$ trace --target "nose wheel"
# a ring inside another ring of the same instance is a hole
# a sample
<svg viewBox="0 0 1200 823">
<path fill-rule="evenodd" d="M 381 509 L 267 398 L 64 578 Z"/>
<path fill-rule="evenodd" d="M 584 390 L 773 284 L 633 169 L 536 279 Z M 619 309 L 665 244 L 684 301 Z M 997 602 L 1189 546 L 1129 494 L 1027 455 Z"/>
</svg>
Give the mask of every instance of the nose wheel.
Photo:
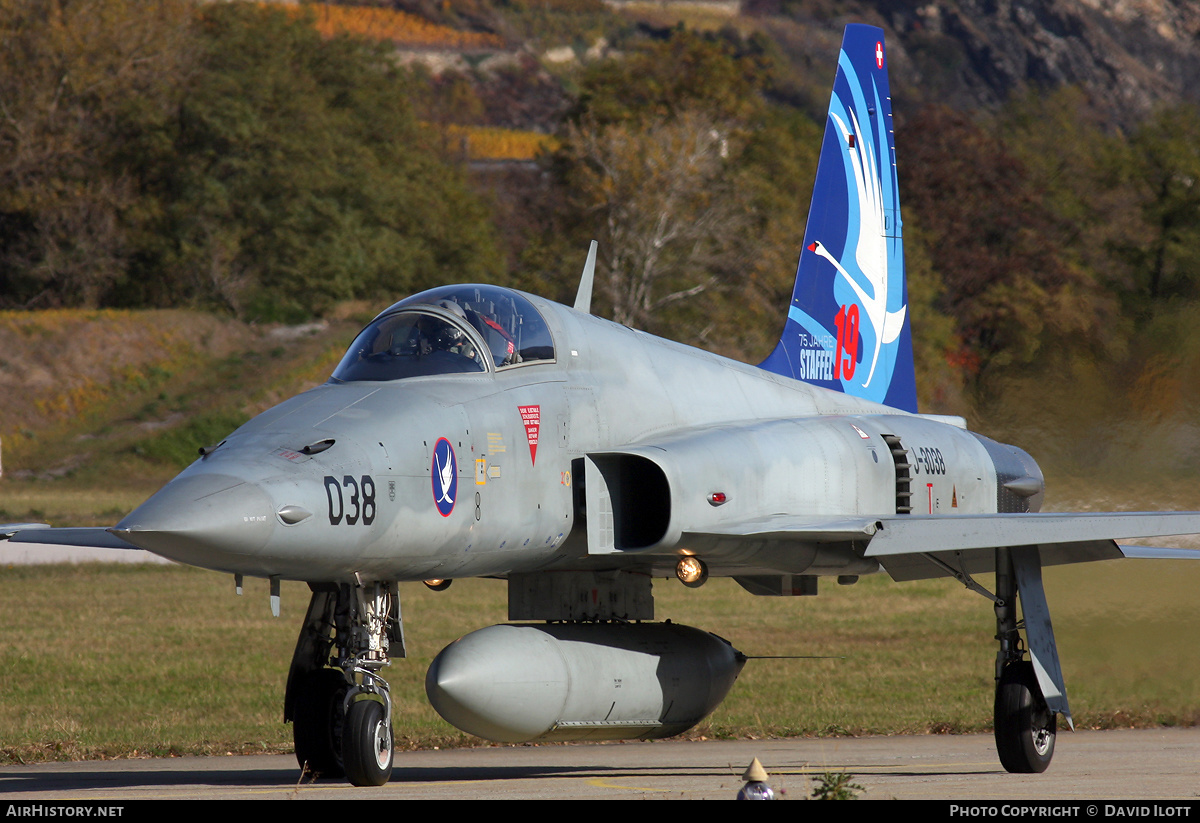
<svg viewBox="0 0 1200 823">
<path fill-rule="evenodd" d="M 393 732 L 387 707 L 373 699 L 362 699 L 352 704 L 346 716 L 345 732 L 342 742 L 342 756 L 346 777 L 353 786 L 379 786 L 388 782 L 392 770 L 394 751 Z"/>
</svg>

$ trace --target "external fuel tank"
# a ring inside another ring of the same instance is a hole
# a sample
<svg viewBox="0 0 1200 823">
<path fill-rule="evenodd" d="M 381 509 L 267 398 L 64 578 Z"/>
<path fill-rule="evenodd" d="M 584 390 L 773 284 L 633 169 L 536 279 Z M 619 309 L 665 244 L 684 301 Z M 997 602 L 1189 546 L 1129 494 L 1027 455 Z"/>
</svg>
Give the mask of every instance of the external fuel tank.
<svg viewBox="0 0 1200 823">
<path fill-rule="evenodd" d="M 721 704 L 747 659 L 724 639 L 698 629 L 669 623 L 565 623 L 491 626 L 464 636 L 442 650 L 431 665 L 426 678 L 427 695 L 436 711 L 452 725 L 471 734 L 498 742 L 647 739 L 675 736 L 694 726 Z"/>
</svg>

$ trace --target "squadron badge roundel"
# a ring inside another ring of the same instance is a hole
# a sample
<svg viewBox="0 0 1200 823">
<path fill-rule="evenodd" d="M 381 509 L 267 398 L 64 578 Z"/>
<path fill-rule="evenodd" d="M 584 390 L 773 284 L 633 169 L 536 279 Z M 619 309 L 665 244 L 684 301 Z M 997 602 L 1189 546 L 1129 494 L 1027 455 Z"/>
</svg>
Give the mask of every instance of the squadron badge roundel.
<svg viewBox="0 0 1200 823">
<path fill-rule="evenodd" d="M 431 464 L 432 491 L 435 504 L 441 516 L 448 517 L 453 510 L 457 494 L 457 467 L 454 451 L 449 441 L 445 438 L 440 438 L 436 443 Z"/>
</svg>

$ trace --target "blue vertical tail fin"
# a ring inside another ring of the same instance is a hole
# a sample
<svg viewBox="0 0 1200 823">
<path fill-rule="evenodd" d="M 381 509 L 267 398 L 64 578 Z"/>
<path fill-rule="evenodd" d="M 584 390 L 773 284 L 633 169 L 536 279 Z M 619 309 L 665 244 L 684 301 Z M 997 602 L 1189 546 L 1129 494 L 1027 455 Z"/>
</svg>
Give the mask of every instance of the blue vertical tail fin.
<svg viewBox="0 0 1200 823">
<path fill-rule="evenodd" d="M 846 27 L 826 124 L 808 220 L 784 332 L 773 353 L 759 366 L 775 373 L 912 412 L 917 410 L 912 342 L 908 312 L 890 94 L 883 31 L 873 26 L 851 25 Z"/>
</svg>

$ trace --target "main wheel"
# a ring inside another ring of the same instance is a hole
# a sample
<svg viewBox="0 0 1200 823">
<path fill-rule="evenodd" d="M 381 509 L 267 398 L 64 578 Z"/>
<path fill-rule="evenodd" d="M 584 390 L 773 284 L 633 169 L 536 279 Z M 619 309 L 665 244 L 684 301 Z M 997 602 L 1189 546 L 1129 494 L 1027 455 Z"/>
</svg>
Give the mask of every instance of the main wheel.
<svg viewBox="0 0 1200 823">
<path fill-rule="evenodd" d="M 994 713 L 995 740 L 1000 761 L 1009 773 L 1042 773 L 1048 767 L 1053 756 L 1056 733 L 1057 715 L 1046 706 L 1031 661 L 1020 661 L 1006 666 L 996 690 Z"/>
<path fill-rule="evenodd" d="M 353 786 L 381 786 L 389 780 L 393 763 L 393 732 L 384 706 L 376 700 L 364 699 L 353 702 L 346 716 L 345 732 L 342 741 L 342 760 L 347 778 Z"/>
<path fill-rule="evenodd" d="M 344 699 L 348 686 L 342 672 L 335 669 L 322 669 L 311 673 L 302 678 L 296 700 L 293 733 L 296 755 L 299 765 L 314 776 L 339 778 L 344 775 L 342 753 L 345 718 Z"/>
</svg>

